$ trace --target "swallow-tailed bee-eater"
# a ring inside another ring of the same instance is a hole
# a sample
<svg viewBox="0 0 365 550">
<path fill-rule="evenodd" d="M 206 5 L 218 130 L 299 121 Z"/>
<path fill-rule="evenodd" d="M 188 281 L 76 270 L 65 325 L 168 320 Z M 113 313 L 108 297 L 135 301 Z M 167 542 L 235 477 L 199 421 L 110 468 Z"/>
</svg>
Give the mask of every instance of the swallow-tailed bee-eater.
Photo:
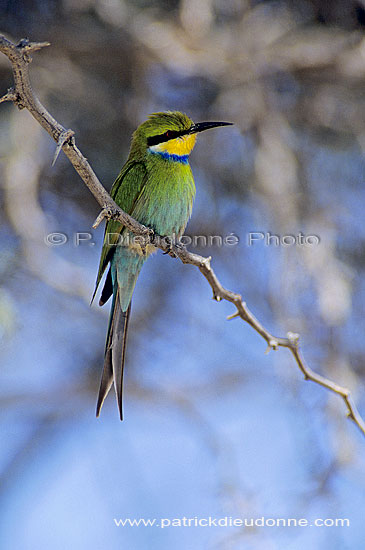
<svg viewBox="0 0 365 550">
<path fill-rule="evenodd" d="M 202 131 L 232 124 L 227 122 L 202 122 L 194 124 L 188 116 L 178 111 L 153 113 L 133 134 L 129 156 L 111 189 L 111 196 L 118 205 L 140 223 L 153 229 L 155 233 L 163 237 L 174 236 L 177 240 L 182 236 L 191 214 L 195 191 L 195 185 L 189 162 L 189 156 L 195 144 L 197 134 Z M 95 292 L 108 265 L 109 268 L 99 303 L 101 306 L 112 296 L 112 302 L 106 340 L 104 364 L 96 410 L 98 417 L 105 398 L 114 382 L 120 417 L 122 421 L 122 390 L 128 322 L 131 308 L 131 300 L 136 281 L 142 266 L 148 257 L 156 248 L 151 245 L 142 246 L 139 240 L 134 238 L 132 233 L 118 221 L 109 220 L 106 226 Z"/>
</svg>

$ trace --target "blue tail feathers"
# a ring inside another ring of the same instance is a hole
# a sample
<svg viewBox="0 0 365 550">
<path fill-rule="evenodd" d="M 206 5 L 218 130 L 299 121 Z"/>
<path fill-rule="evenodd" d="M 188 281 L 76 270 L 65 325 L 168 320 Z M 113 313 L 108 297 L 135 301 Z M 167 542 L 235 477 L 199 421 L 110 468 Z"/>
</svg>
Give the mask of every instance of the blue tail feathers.
<svg viewBox="0 0 365 550">
<path fill-rule="evenodd" d="M 147 258 L 147 255 L 143 255 L 132 249 L 126 247 L 118 246 L 111 261 L 111 272 L 113 283 L 113 287 L 117 286 L 119 289 L 119 298 L 122 311 L 124 312 L 128 309 L 139 273 L 143 265 Z"/>
</svg>

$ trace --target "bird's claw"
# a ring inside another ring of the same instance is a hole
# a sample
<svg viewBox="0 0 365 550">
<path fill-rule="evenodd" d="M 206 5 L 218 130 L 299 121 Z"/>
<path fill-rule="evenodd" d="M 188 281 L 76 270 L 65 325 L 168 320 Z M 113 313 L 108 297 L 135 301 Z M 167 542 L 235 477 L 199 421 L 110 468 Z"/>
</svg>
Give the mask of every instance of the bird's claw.
<svg viewBox="0 0 365 550">
<path fill-rule="evenodd" d="M 177 242 L 173 242 L 171 238 L 172 237 L 167 236 L 165 237 L 164 238 L 164 242 L 168 245 L 168 249 L 163 252 L 164 255 L 168 255 L 173 258 L 177 258 L 178 256 L 176 253 L 176 249 L 181 250 L 184 248 L 182 244 Z"/>
</svg>

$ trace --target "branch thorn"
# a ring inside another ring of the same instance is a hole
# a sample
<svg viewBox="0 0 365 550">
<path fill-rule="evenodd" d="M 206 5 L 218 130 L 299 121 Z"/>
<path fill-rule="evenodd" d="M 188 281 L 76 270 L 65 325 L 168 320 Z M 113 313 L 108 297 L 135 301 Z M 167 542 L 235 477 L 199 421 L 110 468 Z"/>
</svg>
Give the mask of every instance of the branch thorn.
<svg viewBox="0 0 365 550">
<path fill-rule="evenodd" d="M 74 136 L 75 132 L 73 130 L 70 129 L 62 131 L 59 137 L 52 163 L 53 167 L 57 159 L 62 148 L 69 139 Z"/>
<path fill-rule="evenodd" d="M 0 99 L 0 103 L 7 101 L 11 101 L 15 102 L 17 100 L 17 96 L 15 92 L 14 88 L 9 88 L 7 93 L 2 97 Z"/>
<path fill-rule="evenodd" d="M 236 312 L 226 317 L 228 318 L 225 319 L 230 320 L 231 320 L 237 317 L 240 317 L 240 314 L 237 310 Z"/>
<path fill-rule="evenodd" d="M 279 346 L 278 341 L 274 339 L 270 339 L 268 343 L 268 345 L 264 353 L 267 355 L 271 350 L 277 350 Z"/>
<path fill-rule="evenodd" d="M 105 218 L 108 216 L 108 212 L 107 208 L 103 208 L 97 217 L 92 226 L 95 230 L 98 227 L 103 220 Z"/>
<path fill-rule="evenodd" d="M 39 50 L 43 48 L 44 47 L 50 46 L 50 42 L 31 42 L 30 43 L 28 39 L 21 39 L 17 45 L 16 44 L 16 48 L 21 49 L 26 53 Z"/>
</svg>

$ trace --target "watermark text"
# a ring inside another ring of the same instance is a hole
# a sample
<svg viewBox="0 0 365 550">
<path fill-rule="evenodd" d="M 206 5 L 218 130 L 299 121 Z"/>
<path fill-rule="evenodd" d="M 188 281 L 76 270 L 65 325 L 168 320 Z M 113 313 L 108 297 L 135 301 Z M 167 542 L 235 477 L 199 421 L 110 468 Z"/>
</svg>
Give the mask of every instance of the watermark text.
<svg viewBox="0 0 365 550">
<path fill-rule="evenodd" d="M 268 517 L 246 518 L 228 516 L 222 517 L 214 517 L 210 516 L 206 517 L 184 517 L 177 518 L 114 518 L 114 522 L 117 527 L 155 527 L 160 529 L 185 527 L 189 528 L 196 527 L 237 527 L 241 528 L 266 527 L 296 527 L 294 528 L 311 527 L 325 528 L 332 527 L 350 527 L 350 520 L 347 518 L 315 518 L 312 520 L 305 518 L 274 518 Z"/>
<path fill-rule="evenodd" d="M 248 246 L 252 246 L 259 243 L 264 244 L 264 246 L 276 246 L 274 247 L 282 246 L 286 247 L 293 246 L 317 246 L 320 242 L 320 237 L 317 235 L 305 235 L 301 232 L 295 235 L 290 234 L 284 235 L 271 234 L 270 232 L 249 232 L 247 236 L 247 242 Z"/>
</svg>

